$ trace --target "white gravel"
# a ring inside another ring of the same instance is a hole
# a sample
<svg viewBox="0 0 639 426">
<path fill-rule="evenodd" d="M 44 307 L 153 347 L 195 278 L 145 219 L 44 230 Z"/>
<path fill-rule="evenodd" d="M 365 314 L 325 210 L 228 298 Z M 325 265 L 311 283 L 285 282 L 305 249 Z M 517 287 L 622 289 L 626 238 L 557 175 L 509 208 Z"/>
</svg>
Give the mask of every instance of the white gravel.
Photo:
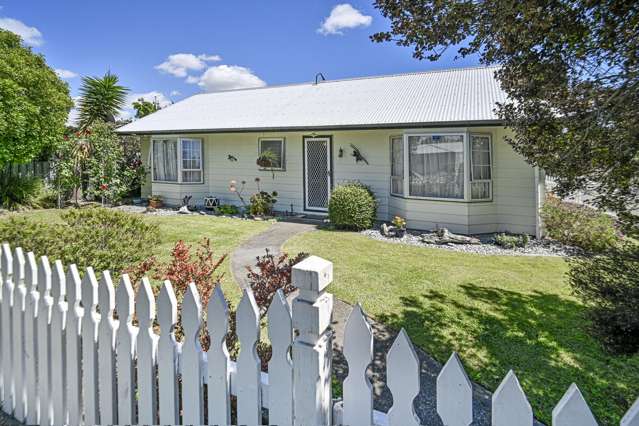
<svg viewBox="0 0 639 426">
<path fill-rule="evenodd" d="M 477 245 L 463 244 L 446 244 L 442 245 L 425 243 L 420 238 L 421 234 L 415 233 L 407 233 L 403 238 L 385 237 L 376 229 L 362 231 L 361 234 L 370 238 L 391 243 L 433 248 L 445 250 L 486 255 L 532 256 L 551 256 L 566 257 L 574 255 L 576 252 L 575 248 L 563 245 L 553 240 L 543 239 L 531 239 L 530 243 L 524 248 L 506 249 L 493 243 L 492 240 L 494 234 L 477 236 L 483 243 Z"/>
</svg>

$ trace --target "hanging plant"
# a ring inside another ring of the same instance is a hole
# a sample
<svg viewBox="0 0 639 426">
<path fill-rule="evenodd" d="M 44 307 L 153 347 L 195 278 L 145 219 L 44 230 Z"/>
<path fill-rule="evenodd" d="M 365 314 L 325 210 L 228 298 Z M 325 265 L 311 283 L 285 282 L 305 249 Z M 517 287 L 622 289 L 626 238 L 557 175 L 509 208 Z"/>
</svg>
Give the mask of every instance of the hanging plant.
<svg viewBox="0 0 639 426">
<path fill-rule="evenodd" d="M 279 167 L 278 163 L 279 159 L 275 153 L 271 150 L 266 150 L 257 157 L 256 164 L 261 168 L 270 170 L 272 174 L 273 180 L 275 177 L 274 168 Z"/>
</svg>

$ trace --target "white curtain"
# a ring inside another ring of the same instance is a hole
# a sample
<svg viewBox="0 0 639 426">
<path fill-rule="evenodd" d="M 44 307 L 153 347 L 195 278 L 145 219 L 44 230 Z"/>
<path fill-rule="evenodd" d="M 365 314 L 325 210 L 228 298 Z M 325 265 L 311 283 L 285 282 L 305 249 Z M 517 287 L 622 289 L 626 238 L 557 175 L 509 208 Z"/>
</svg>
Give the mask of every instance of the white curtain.
<svg viewBox="0 0 639 426">
<path fill-rule="evenodd" d="M 459 199 L 464 199 L 464 160 L 463 135 L 421 135 L 419 136 L 409 136 L 409 152 L 410 196 Z"/>
<path fill-rule="evenodd" d="M 153 149 L 152 153 L 153 165 L 153 179 L 157 181 L 177 181 L 177 173 L 178 167 L 177 160 L 177 140 L 153 140 Z"/>
</svg>

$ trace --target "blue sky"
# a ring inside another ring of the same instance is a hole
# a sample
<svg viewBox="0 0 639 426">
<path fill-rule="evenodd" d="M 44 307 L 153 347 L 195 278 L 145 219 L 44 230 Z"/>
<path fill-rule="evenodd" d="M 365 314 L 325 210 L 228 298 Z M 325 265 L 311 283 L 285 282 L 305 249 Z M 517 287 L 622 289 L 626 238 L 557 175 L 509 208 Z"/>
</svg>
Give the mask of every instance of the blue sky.
<svg viewBox="0 0 639 426">
<path fill-rule="evenodd" d="M 409 48 L 371 42 L 368 37 L 375 32 L 387 29 L 389 24 L 368 1 L 230 1 L 113 0 L 108 2 L 88 0 L 0 0 L 0 26 L 21 34 L 34 51 L 44 54 L 49 65 L 57 69 L 69 84 L 75 97 L 82 75 L 103 75 L 108 69 L 118 75 L 124 85 L 130 88 L 132 96 L 157 97 L 162 103 L 177 101 L 195 93 L 244 87 L 312 81 L 317 72 L 321 72 L 329 79 L 333 79 L 475 65 L 476 57 L 454 61 L 454 51 L 435 63 L 413 59 Z"/>
</svg>

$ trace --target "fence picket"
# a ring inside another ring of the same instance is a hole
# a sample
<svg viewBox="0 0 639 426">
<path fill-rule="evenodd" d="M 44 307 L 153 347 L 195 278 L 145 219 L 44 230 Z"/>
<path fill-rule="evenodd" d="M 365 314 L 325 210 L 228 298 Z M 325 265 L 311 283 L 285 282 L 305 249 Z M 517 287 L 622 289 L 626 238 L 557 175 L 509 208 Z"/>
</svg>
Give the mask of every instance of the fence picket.
<svg viewBox="0 0 639 426">
<path fill-rule="evenodd" d="M 420 425 L 420 421 L 415 412 L 413 402 L 420 390 L 420 362 L 408 335 L 402 327 L 387 355 L 387 385 L 391 392 L 393 397 L 393 404 L 388 413 L 389 426 L 416 426 Z"/>
<path fill-rule="evenodd" d="M 145 276 L 142 280 L 136 299 L 136 312 L 139 324 L 139 331 L 136 344 L 137 352 L 137 360 L 138 414 L 139 423 L 144 424 L 157 424 L 157 394 L 156 389 L 157 337 L 153 331 L 153 322 L 155 318 L 155 300 L 149 280 Z"/>
<path fill-rule="evenodd" d="M 230 359 L 226 344 L 226 336 L 228 332 L 229 320 L 228 306 L 220 285 L 217 284 L 207 306 L 207 328 L 210 339 L 210 345 L 207 353 L 208 397 L 208 424 L 230 424 L 231 420 L 230 391 Z"/>
<path fill-rule="evenodd" d="M 367 369 L 373 358 L 373 337 L 371 328 L 365 317 L 359 302 L 354 307 L 346 323 L 344 334 L 344 344 L 343 352 L 348 364 L 348 374 L 343 384 L 343 418 L 344 424 L 352 426 L 370 426 L 373 421 L 373 409 L 372 386 L 367 377 Z"/>
<path fill-rule="evenodd" d="M 639 426 L 639 398 L 638 398 L 624 416 L 620 422 L 620 426 Z"/>
<path fill-rule="evenodd" d="M 240 351 L 237 362 L 237 390 L 238 424 L 253 425 L 261 425 L 261 420 L 260 369 L 260 360 L 257 354 L 256 347 L 259 340 L 260 331 L 259 324 L 259 309 L 251 290 L 245 289 L 236 312 L 237 335 L 240 343 Z"/>
<path fill-rule="evenodd" d="M 4 281 L 4 276 L 3 263 L 1 258 L 2 254 L 2 246 L 0 246 L 0 345 L 4 342 L 3 334 L 5 334 L 2 321 L 3 313 L 3 306 L 2 299 L 3 301 Z M 3 355 L 4 350 L 0 346 L 0 410 L 4 399 L 4 369 L 2 361 Z"/>
<path fill-rule="evenodd" d="M 38 369 L 37 360 L 38 349 L 37 344 L 37 326 L 40 295 L 37 288 L 38 272 L 37 262 L 33 252 L 29 252 L 26 257 L 25 274 L 25 280 L 28 291 L 25 310 L 25 350 L 24 355 L 26 378 L 26 392 L 27 396 L 26 419 L 26 424 L 36 424 L 39 420 L 39 402 L 37 386 Z"/>
<path fill-rule="evenodd" d="M 13 268 L 13 257 L 9 245 L 4 243 L 0 255 L 0 261 L 2 265 L 3 296 L 2 301 L 2 328 L 3 332 L 2 337 L 2 351 L 3 387 L 4 391 L 3 395 L 2 406 L 3 411 L 12 415 L 14 408 L 15 385 L 13 379 L 13 354 L 11 349 L 13 340 L 13 314 L 14 292 L 14 285 L 12 280 Z"/>
<path fill-rule="evenodd" d="M 457 353 L 454 352 L 442 369 L 437 379 L 437 411 L 441 418 L 445 426 L 469 426 L 473 419 L 472 410 L 472 385 L 464 369 Z"/>
<path fill-rule="evenodd" d="M 66 374 L 67 383 L 66 394 L 66 400 L 68 415 L 68 422 L 72 425 L 77 425 L 81 423 L 82 409 L 82 365 L 81 342 L 82 320 L 84 309 L 80 305 L 82 291 L 82 287 L 79 272 L 75 264 L 69 266 L 66 276 L 68 312 L 65 337 L 67 367 Z"/>
<path fill-rule="evenodd" d="M 292 343 L 293 333 L 291 312 L 284 294 L 280 288 L 274 296 L 268 310 L 268 333 L 272 348 L 272 355 L 268 365 L 269 383 L 269 423 L 281 426 L 291 426 L 293 422 L 293 369 L 289 351 Z"/>
<path fill-rule="evenodd" d="M 597 426 L 597 423 L 581 392 L 576 384 L 572 383 L 566 392 L 559 402 L 552 411 L 552 426 L 572 426 L 576 425 L 583 426 Z"/>
<path fill-rule="evenodd" d="M 492 426 L 533 426 L 533 416 L 532 409 L 526 397 L 514 372 L 510 370 L 495 392 L 492 397 Z"/>
<path fill-rule="evenodd" d="M 115 359 L 115 344 L 117 323 L 113 316 L 115 305 L 115 292 L 112 280 L 109 271 L 104 271 L 98 288 L 98 302 L 100 310 L 100 319 L 98 331 L 99 403 L 100 419 L 103 424 L 118 424 L 117 409 L 117 391 L 116 378 L 114 373 L 116 368 Z"/>
<path fill-rule="evenodd" d="M 51 295 L 53 299 L 53 304 L 51 322 L 51 393 L 53 416 L 53 425 L 67 424 L 67 414 L 65 392 L 67 386 L 66 375 L 66 360 L 65 327 L 67 308 L 67 304 L 65 300 L 66 288 L 66 278 L 62 261 L 58 260 L 54 263 L 52 279 Z"/>
<path fill-rule="evenodd" d="M 137 327 L 133 325 L 134 303 L 134 292 L 128 275 L 124 274 L 120 279 L 120 283 L 116 291 L 116 308 L 119 319 L 119 326 L 117 330 L 116 356 L 117 368 L 117 384 L 118 418 L 120 424 L 136 424 L 135 381 L 135 343 L 137 336 Z"/>
<path fill-rule="evenodd" d="M 15 392 L 15 407 L 13 416 L 20 421 L 25 421 L 26 405 L 26 392 L 25 375 L 24 356 L 23 358 L 25 344 L 24 333 L 26 294 L 26 289 L 24 281 L 25 265 L 25 258 L 22 248 L 19 247 L 14 249 L 13 260 L 14 305 L 13 312 L 13 354 L 12 354 L 14 362 L 13 368 Z"/>
<path fill-rule="evenodd" d="M 177 370 L 178 364 L 178 354 L 179 348 L 175 338 L 174 329 L 177 322 L 177 300 L 170 281 L 165 281 L 160 291 L 158 299 L 158 322 L 160 326 L 161 332 L 158 345 L 158 365 L 159 387 L 159 418 L 160 424 L 179 424 L 179 398 Z"/>
<path fill-rule="evenodd" d="M 38 353 L 37 361 L 38 363 L 38 376 L 39 414 L 39 425 L 51 425 L 53 422 L 53 418 L 50 381 L 51 381 L 51 336 L 50 332 L 51 316 L 53 301 L 50 293 L 51 289 L 52 272 L 47 256 L 42 256 L 38 264 L 38 282 L 37 284 L 40 295 L 37 329 Z"/>
<path fill-rule="evenodd" d="M 99 321 L 99 316 L 96 310 L 97 306 L 97 292 L 98 284 L 93 268 L 87 267 L 82 283 L 81 298 L 84 309 L 84 314 L 81 321 L 82 339 L 82 396 L 84 411 L 84 423 L 88 425 L 100 424 L 99 410 L 98 389 L 98 364 L 97 341 L 97 329 Z"/>
<path fill-rule="evenodd" d="M 203 424 L 204 420 L 203 415 L 202 350 L 199 339 L 202 322 L 202 309 L 199 295 L 194 283 L 191 283 L 188 287 L 183 299 L 182 310 L 182 323 L 184 331 L 184 340 L 182 350 L 182 378 L 183 424 Z"/>
</svg>

